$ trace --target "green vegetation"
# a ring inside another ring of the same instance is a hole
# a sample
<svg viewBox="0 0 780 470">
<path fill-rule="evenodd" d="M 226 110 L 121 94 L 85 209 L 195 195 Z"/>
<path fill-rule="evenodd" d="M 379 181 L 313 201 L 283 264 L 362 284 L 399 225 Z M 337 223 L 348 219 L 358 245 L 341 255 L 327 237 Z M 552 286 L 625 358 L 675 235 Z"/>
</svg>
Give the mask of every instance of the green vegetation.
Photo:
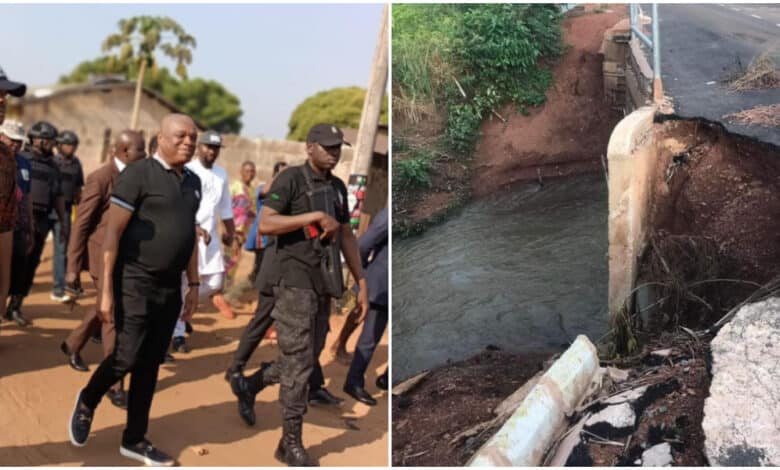
<svg viewBox="0 0 780 470">
<path fill-rule="evenodd" d="M 139 16 L 120 20 L 118 24 L 119 32 L 106 37 L 102 46 L 104 52 L 118 51 L 113 55 L 107 55 L 81 62 L 67 75 L 60 77 L 60 84 L 87 83 L 93 76 L 120 75 L 129 80 L 141 80 L 144 86 L 159 93 L 179 108 L 209 128 L 225 133 L 239 133 L 242 126 L 240 119 L 242 112 L 239 99 L 216 81 L 187 77 L 187 66 L 192 62 L 192 50 L 196 45 L 195 38 L 186 33 L 180 25 L 168 17 Z M 156 54 L 158 50 L 175 62 L 176 77 L 166 68 L 159 68 Z M 137 95 L 130 127 L 135 125 L 139 100 Z"/>
<path fill-rule="evenodd" d="M 243 112 L 238 98 L 217 81 L 195 78 L 182 80 L 178 79 L 164 68 L 153 68 L 145 75 L 143 83 L 145 88 L 156 91 L 184 112 L 192 116 L 208 128 L 224 133 L 240 133 L 242 127 L 241 118 Z M 97 59 L 81 62 L 69 74 L 60 77 L 59 82 L 63 84 L 88 83 L 92 76 L 110 75 L 114 74 L 123 76 L 126 80 L 137 80 L 138 68 L 135 64 L 110 62 L 109 57 L 104 56 Z"/>
<path fill-rule="evenodd" d="M 431 183 L 430 174 L 432 159 L 431 154 L 423 150 L 417 150 L 412 156 L 396 162 L 393 169 L 393 188 L 405 189 L 419 187 L 430 187 Z"/>
<path fill-rule="evenodd" d="M 304 141 L 308 130 L 314 125 L 320 123 L 330 123 L 343 128 L 358 128 L 363 108 L 366 90 L 359 87 L 343 87 L 320 92 L 306 99 L 295 108 L 288 123 L 289 130 L 287 138 L 291 140 Z M 380 123 L 388 123 L 388 107 L 386 101 L 382 108 L 380 116 Z"/>
<path fill-rule="evenodd" d="M 545 101 L 544 92 L 551 82 L 551 73 L 540 64 L 545 60 L 558 56 L 562 51 L 559 8 L 555 5 L 481 4 L 396 4 L 393 9 L 393 69 L 394 109 L 400 113 L 399 117 L 411 123 L 419 122 L 426 114 L 437 113 L 445 116 L 444 145 L 461 155 L 469 155 L 479 136 L 479 125 L 495 108 L 509 101 L 514 102 L 522 113 L 529 106 L 538 106 Z"/>
</svg>

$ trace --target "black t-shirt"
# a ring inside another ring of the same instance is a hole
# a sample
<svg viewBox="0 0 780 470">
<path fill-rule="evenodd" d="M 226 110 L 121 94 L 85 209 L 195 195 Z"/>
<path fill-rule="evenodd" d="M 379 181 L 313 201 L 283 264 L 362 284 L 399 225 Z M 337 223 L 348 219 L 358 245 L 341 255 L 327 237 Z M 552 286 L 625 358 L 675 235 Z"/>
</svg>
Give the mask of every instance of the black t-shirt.
<svg viewBox="0 0 780 470">
<path fill-rule="evenodd" d="M 84 179 L 82 166 L 78 158 L 74 156 L 69 159 L 59 155 L 54 157 L 54 161 L 60 170 L 62 191 L 64 199 L 66 205 L 70 205 L 74 202 L 76 190 L 80 188 L 84 185 Z"/>
<path fill-rule="evenodd" d="M 307 163 L 303 165 L 289 168 L 280 173 L 274 181 L 268 195 L 264 199 L 264 205 L 275 210 L 282 215 L 298 215 L 320 209 L 330 214 L 341 224 L 349 224 L 349 210 L 347 202 L 347 190 L 344 182 L 334 175 L 323 176 L 316 174 Z M 278 271 L 273 277 L 277 286 L 282 280 L 286 286 L 312 289 L 320 293 L 322 288 L 322 280 L 319 268 L 321 256 L 315 249 L 312 240 L 308 239 L 303 229 L 277 236 L 277 252 L 276 267 Z M 333 201 L 333 207 L 311 207 L 310 199 L 307 194 L 308 186 L 306 180 L 307 173 L 311 181 L 312 189 L 316 192 L 326 188 L 331 190 L 334 196 L 330 198 L 316 197 L 317 201 Z"/>
<path fill-rule="evenodd" d="M 23 156 L 29 160 L 30 164 L 31 188 L 30 195 L 33 208 L 36 212 L 44 212 L 48 214 L 54 207 L 54 202 L 57 196 L 62 195 L 61 180 L 61 175 L 58 167 L 54 161 L 53 156 L 45 156 L 34 150 L 28 153 L 23 153 Z"/>
<path fill-rule="evenodd" d="M 111 203 L 134 212 L 121 238 L 117 258 L 117 266 L 132 270 L 133 274 L 151 276 L 167 284 L 181 283 L 181 273 L 185 270 L 193 251 L 195 240 L 195 217 L 201 200 L 201 183 L 199 177 L 185 167 L 180 177 L 174 170 L 165 168 L 156 158 L 147 158 L 129 165 L 117 177 L 114 183 Z"/>
</svg>

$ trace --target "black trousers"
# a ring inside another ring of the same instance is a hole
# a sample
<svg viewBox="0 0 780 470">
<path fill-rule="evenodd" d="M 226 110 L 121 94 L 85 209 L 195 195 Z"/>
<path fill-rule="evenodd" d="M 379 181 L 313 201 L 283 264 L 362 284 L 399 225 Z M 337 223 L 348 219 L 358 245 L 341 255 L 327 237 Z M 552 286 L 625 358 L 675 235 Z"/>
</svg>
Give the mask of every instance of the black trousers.
<svg viewBox="0 0 780 470">
<path fill-rule="evenodd" d="M 274 322 L 271 314 L 275 305 L 275 299 L 273 295 L 266 294 L 260 291 L 258 304 L 254 316 L 247 326 L 243 333 L 229 370 L 234 371 L 243 370 L 251 356 L 265 336 L 267 331 Z M 309 390 L 316 390 L 324 386 L 324 378 L 321 365 L 318 359 L 326 340 L 328 329 L 319 332 L 320 337 L 316 344 L 316 359 L 309 381 Z"/>
<path fill-rule="evenodd" d="M 110 387 L 131 372 L 128 394 L 127 424 L 122 437 L 122 444 L 133 445 L 143 440 L 148 428 L 149 415 L 160 364 L 162 363 L 182 306 L 180 281 L 161 284 L 158 280 L 148 277 L 129 276 L 125 273 L 114 275 L 114 289 L 116 337 L 114 351 L 102 361 L 82 393 L 82 401 L 88 407 L 94 410 Z"/>
<path fill-rule="evenodd" d="M 8 295 L 26 297 L 29 293 L 34 281 L 35 273 L 39 265 L 48 233 L 54 229 L 54 221 L 49 220 L 47 212 L 35 211 L 33 214 L 35 226 L 34 241 L 34 245 L 31 253 L 27 256 L 26 249 L 27 244 L 22 231 L 16 231 L 14 235 L 14 246 L 12 262 L 12 269 L 11 284 Z"/>
<path fill-rule="evenodd" d="M 278 335 L 279 357 L 269 368 L 259 370 L 247 379 L 250 389 L 255 393 L 263 386 L 280 383 L 280 400 L 283 420 L 301 420 L 307 410 L 309 383 L 314 380 L 321 381 L 322 372 L 317 359 L 322 350 L 329 326 L 329 315 L 330 297 L 320 297 L 314 290 L 289 287 L 274 287 L 274 296 L 276 300 L 271 316 L 275 320 Z M 319 372 L 319 377 L 314 373 L 315 365 Z"/>
<path fill-rule="evenodd" d="M 364 387 L 364 376 L 377 345 L 381 339 L 386 327 L 388 319 L 388 311 L 386 306 L 380 306 L 375 304 L 371 304 L 365 319 L 362 331 L 358 340 L 351 365 L 347 374 L 346 383 L 355 386 Z"/>
</svg>

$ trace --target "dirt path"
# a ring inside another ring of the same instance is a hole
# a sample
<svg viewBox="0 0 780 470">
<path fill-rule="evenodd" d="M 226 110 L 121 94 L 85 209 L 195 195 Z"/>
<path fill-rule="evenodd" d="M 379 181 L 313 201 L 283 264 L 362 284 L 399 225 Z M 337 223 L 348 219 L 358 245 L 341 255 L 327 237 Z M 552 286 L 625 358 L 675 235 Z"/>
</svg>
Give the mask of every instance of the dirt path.
<svg viewBox="0 0 780 470">
<path fill-rule="evenodd" d="M 0 329 L 0 465 L 39 465 L 96 466 L 133 465 L 134 461 L 119 456 L 118 449 L 126 415 L 104 399 L 97 411 L 87 447 L 79 449 L 70 444 L 66 428 L 76 392 L 86 384 L 90 374 L 72 371 L 58 347 L 63 338 L 77 325 L 87 304 L 94 302 L 94 291 L 90 290 L 73 312 L 49 300 L 51 285 L 51 248 L 47 247 L 33 292 L 26 302 L 25 315 L 34 322 L 25 329 L 4 321 Z M 149 439 L 177 458 L 182 466 L 279 466 L 273 455 L 281 433 L 278 387 L 270 387 L 258 395 L 256 427 L 249 428 L 238 418 L 236 401 L 223 377 L 241 334 L 254 309 L 251 304 L 240 309 L 237 320 L 225 320 L 210 306 L 202 305 L 193 322 L 195 333 L 188 342 L 194 351 L 186 355 L 177 354 L 175 363 L 162 366 L 151 414 Z M 374 379 L 387 365 L 388 345 L 386 335 L 377 351 L 366 378 L 367 388 L 379 401 L 377 407 L 368 407 L 349 398 L 338 408 L 311 407 L 305 419 L 303 438 L 308 451 L 325 466 L 388 465 L 388 395 L 375 393 Z M 333 361 L 328 351 L 336 335 L 332 332 L 322 358 L 327 387 L 339 396 L 345 396 L 341 389 L 348 368 Z M 264 340 L 250 362 L 251 369 L 277 356 L 276 344 Z M 93 371 L 100 359 L 100 347 L 90 342 L 85 348 L 83 357 Z M 344 316 L 332 316 L 331 330 L 340 331 Z M 251 259 L 242 259 L 242 272 L 246 272 Z M 206 455 L 198 455 L 197 449 L 206 449 Z M 348 348 L 353 348 L 357 333 Z"/>
<path fill-rule="evenodd" d="M 601 155 L 606 155 L 607 144 L 612 130 L 622 116 L 610 108 L 603 95 L 602 58 L 599 52 L 605 31 L 627 16 L 625 5 L 609 5 L 610 10 L 599 12 L 594 11 L 595 6 L 588 5 L 584 14 L 568 18 L 564 22 L 564 42 L 569 48 L 552 71 L 554 83 L 546 93 L 547 101 L 540 107 L 530 110 L 527 116 L 517 113 L 512 105 L 505 106 L 499 113 L 507 119 L 506 124 L 492 116 L 481 127 L 482 136 L 478 144 L 472 188 L 475 196 L 484 196 L 514 182 L 537 178 L 537 169 L 543 178 L 578 173 L 602 171 Z"/>
</svg>

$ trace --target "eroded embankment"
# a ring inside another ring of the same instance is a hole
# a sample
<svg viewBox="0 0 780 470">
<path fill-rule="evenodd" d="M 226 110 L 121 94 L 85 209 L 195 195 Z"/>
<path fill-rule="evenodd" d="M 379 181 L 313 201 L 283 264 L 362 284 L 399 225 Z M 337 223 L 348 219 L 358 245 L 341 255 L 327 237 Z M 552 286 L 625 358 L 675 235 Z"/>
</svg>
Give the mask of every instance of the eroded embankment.
<svg viewBox="0 0 780 470">
<path fill-rule="evenodd" d="M 602 161 L 612 129 L 622 117 L 620 112 L 613 110 L 604 95 L 602 67 L 603 57 L 599 52 L 606 31 L 627 16 L 624 5 L 611 5 L 609 10 L 600 9 L 595 5 L 588 5 L 583 15 L 567 17 L 563 23 L 566 52 L 552 68 L 553 83 L 546 93 L 546 101 L 542 106 L 520 112 L 512 104 L 496 111 L 503 121 L 492 114 L 482 123 L 480 140 L 473 158 L 464 160 L 436 150 L 430 167 L 430 187 L 394 190 L 394 231 L 403 235 L 422 232 L 429 225 L 439 222 L 474 196 L 487 196 L 517 182 L 545 178 L 602 171 Z M 443 131 L 443 118 L 428 110 L 420 122 L 406 123 L 402 116 L 394 120 L 394 135 L 403 139 L 410 147 L 434 149 L 438 137 Z"/>
</svg>

